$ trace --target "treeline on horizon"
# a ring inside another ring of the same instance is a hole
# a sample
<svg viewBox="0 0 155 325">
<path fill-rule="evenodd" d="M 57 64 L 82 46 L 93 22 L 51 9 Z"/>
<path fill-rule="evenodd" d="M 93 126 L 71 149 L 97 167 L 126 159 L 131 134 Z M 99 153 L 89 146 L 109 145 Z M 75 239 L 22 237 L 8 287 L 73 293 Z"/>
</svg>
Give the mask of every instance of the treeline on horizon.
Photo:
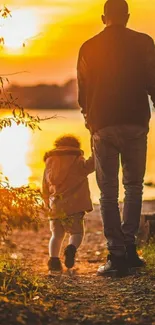
<svg viewBox="0 0 155 325">
<path fill-rule="evenodd" d="M 42 84 L 25 86 L 21 86 L 12 84 L 7 89 L 7 93 L 11 93 L 12 97 L 18 99 L 18 104 L 24 107 L 34 109 L 78 109 L 79 107 L 77 101 L 77 80 L 72 79 L 62 85 L 54 84 L 48 85 L 50 84 Z"/>
</svg>

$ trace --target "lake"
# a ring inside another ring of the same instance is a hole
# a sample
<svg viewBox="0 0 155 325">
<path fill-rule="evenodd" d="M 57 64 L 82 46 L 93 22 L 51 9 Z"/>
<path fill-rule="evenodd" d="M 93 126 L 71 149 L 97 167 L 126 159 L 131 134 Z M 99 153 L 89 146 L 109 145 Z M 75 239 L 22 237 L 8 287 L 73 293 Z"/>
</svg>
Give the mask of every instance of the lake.
<svg viewBox="0 0 155 325">
<path fill-rule="evenodd" d="M 57 110 L 53 111 L 49 110 L 42 111 L 38 110 L 34 110 L 30 112 L 34 115 L 39 115 L 40 118 L 51 117 L 57 115 L 57 117 L 46 121 L 41 122 L 42 131 L 38 130 L 34 132 L 23 126 L 14 126 L 11 128 L 7 128 L 0 133 L 0 170 L 9 178 L 10 182 L 13 186 L 19 186 L 25 184 L 32 183 L 41 186 L 44 165 L 43 158 L 45 152 L 53 148 L 53 142 L 58 136 L 64 133 L 72 133 L 80 138 L 83 149 L 85 153 L 85 157 L 88 158 L 90 154 L 90 138 L 88 130 L 84 126 L 83 118 L 79 110 Z M 155 183 L 155 113 L 153 113 L 151 122 L 150 123 L 150 131 L 148 139 L 148 151 L 147 168 L 145 178 L 145 183 L 150 181 Z M 95 172 L 89 178 L 92 199 L 94 203 L 98 203 L 99 199 L 99 192 L 95 178 Z M 150 199 L 155 198 L 155 188 L 144 187 L 144 199 Z M 120 184 L 120 200 L 123 200 L 123 189 Z M 120 172 L 120 180 L 121 178 L 121 170 Z"/>
</svg>

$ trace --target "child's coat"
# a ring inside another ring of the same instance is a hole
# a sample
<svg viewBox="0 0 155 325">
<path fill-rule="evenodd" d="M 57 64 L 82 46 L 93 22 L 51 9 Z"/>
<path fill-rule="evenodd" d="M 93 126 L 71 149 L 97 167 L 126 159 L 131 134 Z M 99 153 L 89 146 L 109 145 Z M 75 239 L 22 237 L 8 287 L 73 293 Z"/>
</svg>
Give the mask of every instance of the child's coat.
<svg viewBox="0 0 155 325">
<path fill-rule="evenodd" d="M 49 198 L 51 201 L 51 212 L 52 218 L 59 218 L 75 214 L 80 212 L 91 211 L 92 209 L 92 205 L 89 188 L 87 175 L 94 171 L 94 162 L 93 158 L 89 158 L 88 160 L 84 160 L 83 153 L 81 150 L 74 147 L 60 147 L 45 154 L 44 160 L 46 165 L 44 173 L 43 182 L 43 195 L 46 205 L 49 205 Z"/>
</svg>

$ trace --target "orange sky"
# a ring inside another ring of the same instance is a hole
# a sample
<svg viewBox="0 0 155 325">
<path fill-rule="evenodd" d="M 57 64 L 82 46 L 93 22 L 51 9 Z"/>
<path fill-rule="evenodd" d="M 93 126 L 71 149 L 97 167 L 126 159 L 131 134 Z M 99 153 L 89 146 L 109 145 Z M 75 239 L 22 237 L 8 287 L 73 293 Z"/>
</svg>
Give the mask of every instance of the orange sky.
<svg viewBox="0 0 155 325">
<path fill-rule="evenodd" d="M 9 77 L 10 81 L 20 83 L 63 82 L 72 77 L 76 77 L 76 63 L 78 51 L 81 44 L 88 38 L 92 36 L 103 28 L 100 18 L 104 2 L 105 1 L 93 0 L 18 0 L 9 0 L 5 3 L 12 11 L 12 17 L 7 20 L 0 23 L 0 35 L 5 37 L 5 49 L 1 49 L 1 63 L 0 74 L 7 74 L 25 70 L 28 72 Z M 155 26 L 154 22 L 155 8 L 155 0 L 128 0 L 131 16 L 129 27 L 148 33 L 155 39 Z M 27 47 L 21 46 L 24 41 Z"/>
</svg>

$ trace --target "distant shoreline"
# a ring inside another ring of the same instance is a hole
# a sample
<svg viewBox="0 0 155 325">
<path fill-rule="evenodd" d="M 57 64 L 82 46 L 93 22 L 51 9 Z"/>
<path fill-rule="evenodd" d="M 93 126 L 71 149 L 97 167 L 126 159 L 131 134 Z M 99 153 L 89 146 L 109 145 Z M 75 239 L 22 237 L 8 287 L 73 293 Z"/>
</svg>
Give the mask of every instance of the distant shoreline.
<svg viewBox="0 0 155 325">
<path fill-rule="evenodd" d="M 72 79 L 62 85 L 54 84 L 42 84 L 22 86 L 13 84 L 9 86 L 6 90 L 9 93 L 11 93 L 12 97 L 18 99 L 18 104 L 26 108 L 31 109 L 45 110 L 46 109 L 57 109 L 61 110 L 68 109 L 79 109 L 78 102 L 78 94 L 77 79 Z"/>
</svg>

